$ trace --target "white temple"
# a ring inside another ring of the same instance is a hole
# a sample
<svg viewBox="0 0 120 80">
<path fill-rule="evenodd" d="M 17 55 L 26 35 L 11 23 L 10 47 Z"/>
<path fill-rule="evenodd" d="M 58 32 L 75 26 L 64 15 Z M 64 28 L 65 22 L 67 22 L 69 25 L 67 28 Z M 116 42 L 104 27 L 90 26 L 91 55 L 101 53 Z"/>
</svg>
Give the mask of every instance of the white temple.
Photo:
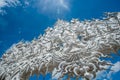
<svg viewBox="0 0 120 80">
<path fill-rule="evenodd" d="M 79 77 L 81 77 L 85 79 L 90 80 L 96 77 L 96 73 L 99 71 L 106 70 L 106 66 L 112 66 L 112 63 L 104 60 L 101 60 L 100 57 L 106 57 L 110 58 L 113 56 L 110 56 L 110 52 L 113 52 L 117 54 L 115 55 L 120 55 L 116 53 L 119 48 L 120 50 L 120 12 L 116 12 L 112 13 L 106 13 L 107 17 L 101 20 L 97 19 L 92 20 L 80 21 L 77 19 L 72 19 L 71 22 L 67 22 L 62 20 L 58 20 L 54 26 L 53 28 L 49 27 L 46 29 L 44 34 L 36 39 L 34 39 L 30 42 L 28 42 L 22 41 L 16 44 L 14 44 L 5 52 L 0 60 L 0 80 L 28 80 L 29 76 L 33 75 L 34 74 L 38 74 L 36 75 L 42 74 L 44 75 L 49 72 L 52 73 L 52 77 L 56 76 L 59 72 L 59 76 L 58 79 L 61 79 L 66 73 L 70 77 L 74 76 Z"/>
</svg>

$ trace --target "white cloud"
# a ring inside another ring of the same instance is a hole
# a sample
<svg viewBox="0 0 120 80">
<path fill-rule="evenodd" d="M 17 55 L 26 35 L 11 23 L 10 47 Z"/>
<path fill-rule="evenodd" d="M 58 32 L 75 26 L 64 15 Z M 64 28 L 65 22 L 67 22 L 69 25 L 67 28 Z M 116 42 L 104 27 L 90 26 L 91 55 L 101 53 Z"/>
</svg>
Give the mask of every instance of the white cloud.
<svg viewBox="0 0 120 80">
<path fill-rule="evenodd" d="M 6 14 L 6 11 L 1 9 L 0 7 L 0 14 L 2 15 Z"/>
<path fill-rule="evenodd" d="M 64 11 L 69 11 L 69 0 L 40 0 L 38 5 L 43 12 L 46 13 L 46 12 L 49 13 L 55 13 L 59 14 L 63 12 Z"/>
<path fill-rule="evenodd" d="M 1 8 L 7 5 L 8 4 L 4 1 L 6 0 L 0 0 L 0 8 Z"/>
<path fill-rule="evenodd" d="M 14 7 L 20 4 L 20 1 L 16 0 L 0 0 L 0 14 L 5 14 L 6 13 L 4 9 L 2 8 L 7 7 Z"/>
<path fill-rule="evenodd" d="M 31 4 L 27 1 L 24 2 L 26 6 L 29 6 Z"/>
<path fill-rule="evenodd" d="M 115 63 L 113 67 L 110 68 L 112 69 L 114 73 L 120 71 L 120 61 L 119 61 Z"/>
<path fill-rule="evenodd" d="M 104 70 L 102 71 L 97 72 L 97 75 L 95 79 L 93 80 L 106 80 L 107 72 Z"/>
<path fill-rule="evenodd" d="M 120 61 L 117 62 L 113 65 L 115 66 L 109 67 L 108 68 L 112 71 L 107 72 L 109 71 L 105 71 L 107 70 L 97 72 L 97 75 L 95 79 L 96 80 L 98 79 L 99 80 L 105 79 L 110 80 L 112 79 L 112 75 L 115 74 L 120 71 Z"/>
<path fill-rule="evenodd" d="M 113 65 L 115 66 L 110 67 L 112 68 L 110 69 L 114 71 L 110 71 L 108 75 L 106 76 L 110 79 L 112 75 L 113 74 L 114 74 L 120 71 L 120 61 L 117 62 Z"/>
<path fill-rule="evenodd" d="M 70 9 L 70 0 L 39 0 L 33 1 L 33 2 L 31 0 L 27 1 L 29 0 L 24 0 L 24 4 L 21 4 L 20 1 L 21 0 L 0 0 L 0 14 L 3 14 L 7 12 L 4 10 L 4 7 L 14 7 L 18 5 L 21 5 L 27 6 L 31 5 L 30 3 L 32 2 L 32 7 L 33 6 L 36 5 L 34 6 L 38 6 L 37 7 L 41 13 L 46 14 L 52 13 L 53 14 L 59 15 L 60 14 L 64 15 L 65 14 L 65 12 L 69 11 Z M 64 14 L 63 13 L 64 11 Z"/>
<path fill-rule="evenodd" d="M 12 7 L 19 5 L 20 5 L 20 1 L 18 0 L 6 0 L 7 4 L 8 2 L 7 6 L 11 6 L 9 7 L 14 6 Z"/>
</svg>

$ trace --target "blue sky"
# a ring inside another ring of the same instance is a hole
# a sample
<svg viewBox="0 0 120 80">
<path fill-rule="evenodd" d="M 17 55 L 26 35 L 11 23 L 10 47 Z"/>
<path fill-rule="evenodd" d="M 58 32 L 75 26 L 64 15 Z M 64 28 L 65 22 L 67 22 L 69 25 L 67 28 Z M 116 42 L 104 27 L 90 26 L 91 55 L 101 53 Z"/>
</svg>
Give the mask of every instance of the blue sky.
<svg viewBox="0 0 120 80">
<path fill-rule="evenodd" d="M 58 18 L 59 19 L 70 21 L 73 18 L 77 18 L 80 20 L 90 19 L 95 18 L 102 18 L 104 12 L 120 12 L 120 0 L 80 0 L 0 0 L 0 58 L 4 52 L 13 44 L 18 42 L 21 40 L 30 41 L 35 37 L 36 37 L 41 34 L 43 34 L 45 29 L 49 26 L 52 27 Z M 116 73 L 111 73 L 110 71 L 110 74 L 113 80 L 120 79 L 119 77 L 120 75 L 120 71 L 116 71 Z M 119 66 L 120 64 L 120 58 L 114 55 L 115 59 L 116 60 L 112 60 L 113 63 Z M 35 78 L 31 79 L 32 80 Z M 97 79 L 100 80 L 102 79 Z"/>
</svg>

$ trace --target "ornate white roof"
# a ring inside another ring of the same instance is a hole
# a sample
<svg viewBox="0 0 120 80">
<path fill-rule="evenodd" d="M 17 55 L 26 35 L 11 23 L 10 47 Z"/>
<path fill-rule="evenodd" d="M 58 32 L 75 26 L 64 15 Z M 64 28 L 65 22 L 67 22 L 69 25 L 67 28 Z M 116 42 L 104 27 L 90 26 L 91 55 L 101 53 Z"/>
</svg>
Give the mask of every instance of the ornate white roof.
<svg viewBox="0 0 120 80">
<path fill-rule="evenodd" d="M 33 74 L 43 74 L 43 75 L 49 72 L 54 73 L 52 74 L 53 78 L 58 73 L 60 73 L 58 78 L 59 78 L 63 77 L 66 73 L 70 77 L 75 75 L 78 77 L 82 77 L 87 79 L 91 79 L 96 77 L 97 72 L 102 70 L 106 70 L 106 65 L 110 66 L 113 64 L 109 62 L 104 60 L 101 60 L 100 57 L 110 57 L 110 52 L 115 52 L 117 55 L 116 51 L 120 48 L 120 13 L 115 12 L 117 13 L 107 13 L 107 17 L 106 18 L 101 20 L 97 19 L 93 20 L 80 21 L 77 19 L 72 19 L 71 22 L 60 20 L 57 21 L 53 28 L 49 27 L 46 30 L 45 34 L 44 34 L 36 39 L 34 39 L 30 42 L 20 41 L 19 43 L 15 44 L 8 49 L 3 55 L 0 61 L 0 76 L 1 80 L 11 80 L 17 76 L 17 80 L 23 80 L 28 79 L 29 76 Z"/>
</svg>

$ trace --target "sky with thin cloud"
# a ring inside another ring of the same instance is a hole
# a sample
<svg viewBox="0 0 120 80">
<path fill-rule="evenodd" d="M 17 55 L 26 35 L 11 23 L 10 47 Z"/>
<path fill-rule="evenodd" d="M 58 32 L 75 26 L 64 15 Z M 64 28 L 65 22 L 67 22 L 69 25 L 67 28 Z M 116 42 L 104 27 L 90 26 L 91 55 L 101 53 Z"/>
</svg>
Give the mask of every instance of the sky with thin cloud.
<svg viewBox="0 0 120 80">
<path fill-rule="evenodd" d="M 105 12 L 120 12 L 120 0 L 97 0 L 0 0 L 0 58 L 4 52 L 13 44 L 18 42 L 22 40 L 29 41 L 31 41 L 34 37 L 38 37 L 40 34 L 44 34 L 44 30 L 49 26 L 52 27 L 58 19 L 69 21 L 73 18 L 76 18 L 82 21 L 86 19 L 92 20 L 92 18 L 97 18 L 101 19 L 104 15 L 102 14 Z M 106 71 L 98 72 L 96 79 L 101 80 L 119 80 L 120 72 L 120 58 L 113 54 L 114 58 L 113 60 L 109 60 L 115 65 L 109 68 L 113 70 L 114 71 Z M 30 79 L 30 80 L 34 80 L 36 76 L 32 76 Z M 48 74 L 46 77 L 48 77 L 50 75 Z M 49 78 L 46 78 L 46 79 L 47 80 Z M 120 54 L 120 51 L 118 51 L 119 52 Z M 42 76 L 41 77 L 42 79 Z"/>
</svg>

